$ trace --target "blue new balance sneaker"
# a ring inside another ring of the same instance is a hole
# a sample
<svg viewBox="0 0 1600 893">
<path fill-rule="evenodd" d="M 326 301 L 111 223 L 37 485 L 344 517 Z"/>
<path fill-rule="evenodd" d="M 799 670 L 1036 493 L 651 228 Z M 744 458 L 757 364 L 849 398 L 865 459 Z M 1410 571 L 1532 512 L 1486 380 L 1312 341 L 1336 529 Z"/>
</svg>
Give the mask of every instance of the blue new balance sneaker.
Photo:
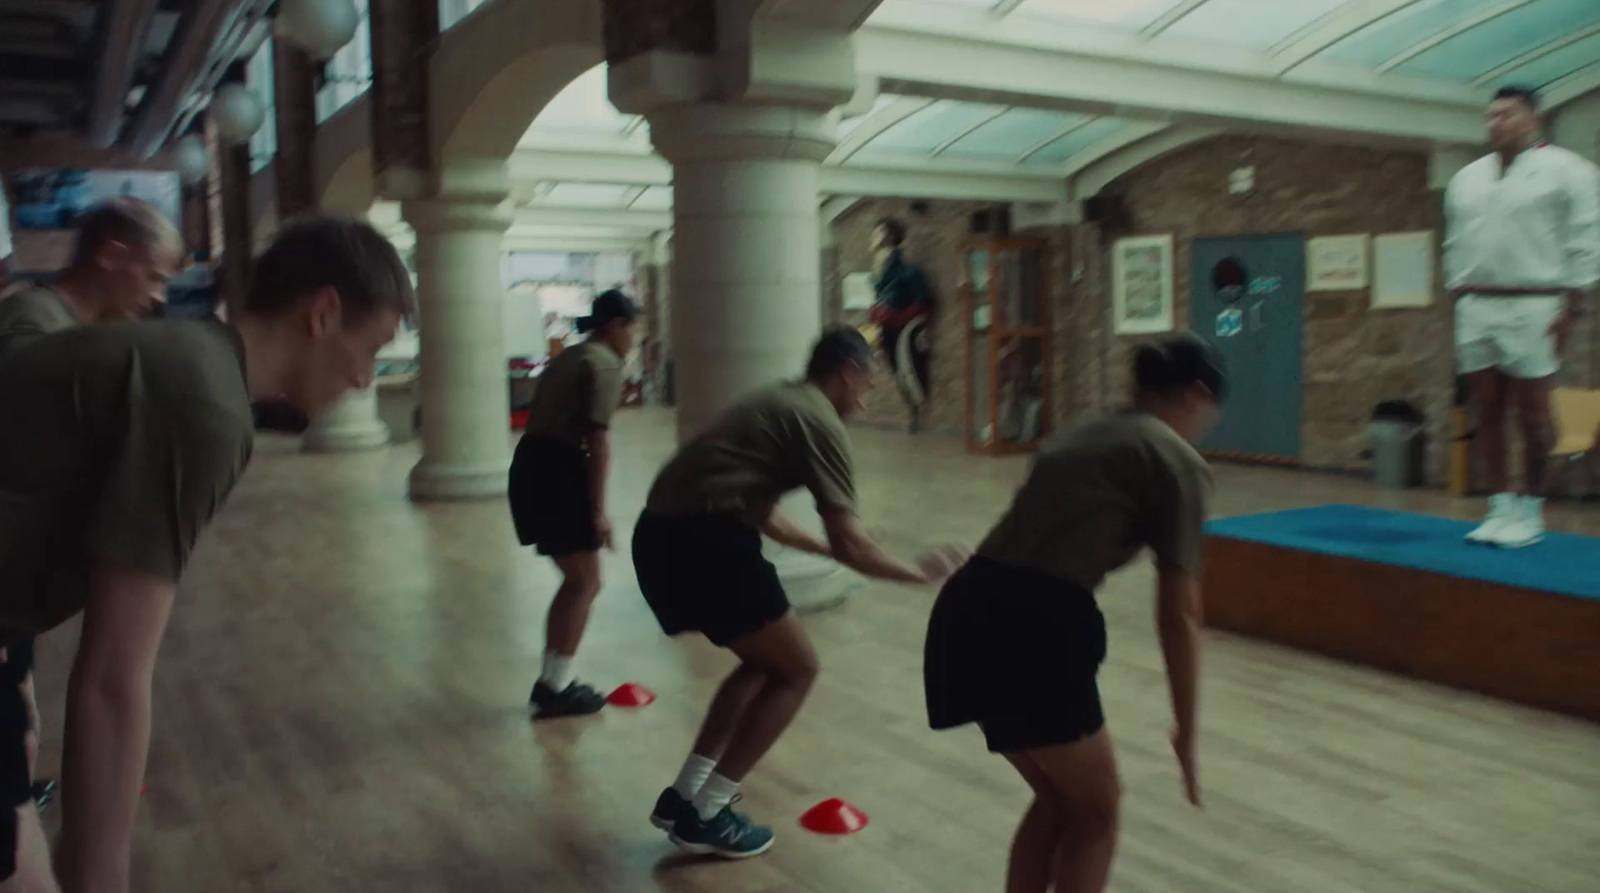
<svg viewBox="0 0 1600 893">
<path fill-rule="evenodd" d="M 678 847 L 693 854 L 714 855 L 729 859 L 744 859 L 766 852 L 774 844 L 774 834 L 770 828 L 754 824 L 747 816 L 734 812 L 731 803 L 709 820 L 702 820 L 692 808 L 675 823 L 669 837 Z"/>
<path fill-rule="evenodd" d="M 687 817 L 697 817 L 690 800 L 684 797 L 673 787 L 669 787 L 660 794 L 650 818 L 651 823 L 660 830 L 672 831 L 679 819 Z"/>
</svg>

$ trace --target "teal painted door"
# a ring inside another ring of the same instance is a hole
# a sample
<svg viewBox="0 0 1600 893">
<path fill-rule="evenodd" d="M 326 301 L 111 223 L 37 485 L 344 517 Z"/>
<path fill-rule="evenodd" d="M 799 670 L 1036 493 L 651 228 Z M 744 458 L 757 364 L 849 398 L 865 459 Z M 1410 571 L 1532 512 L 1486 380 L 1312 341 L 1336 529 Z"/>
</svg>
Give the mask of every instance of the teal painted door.
<svg viewBox="0 0 1600 893">
<path fill-rule="evenodd" d="M 1300 446 L 1305 237 L 1299 234 L 1193 239 L 1190 256 L 1192 329 L 1219 347 L 1228 365 L 1231 390 L 1217 427 L 1201 448 L 1276 458 L 1299 458 Z"/>
</svg>

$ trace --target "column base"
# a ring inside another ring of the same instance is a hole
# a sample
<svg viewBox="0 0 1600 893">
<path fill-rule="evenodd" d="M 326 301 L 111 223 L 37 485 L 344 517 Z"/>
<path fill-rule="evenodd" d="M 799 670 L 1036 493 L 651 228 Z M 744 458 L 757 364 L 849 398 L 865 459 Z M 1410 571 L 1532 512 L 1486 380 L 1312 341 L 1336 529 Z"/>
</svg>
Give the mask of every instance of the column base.
<svg viewBox="0 0 1600 893">
<path fill-rule="evenodd" d="M 842 606 L 861 585 L 860 581 L 835 562 L 829 559 L 769 544 L 769 558 L 776 568 L 792 607 L 800 615 L 814 614 Z"/>
<path fill-rule="evenodd" d="M 409 478 L 409 497 L 415 501 L 459 501 L 497 499 L 506 496 L 508 485 L 508 466 L 502 462 L 490 467 L 463 467 L 452 465 L 432 464 L 425 458 L 412 469 Z"/>
<path fill-rule="evenodd" d="M 377 449 L 390 443 L 390 432 L 378 416 L 376 390 L 349 391 L 333 406 L 312 422 L 303 438 L 303 449 L 308 452 L 341 452 Z"/>
<path fill-rule="evenodd" d="M 314 427 L 306 432 L 303 439 L 303 451 L 317 453 L 358 451 L 382 448 L 390 443 L 390 432 L 380 421 L 373 424 L 322 430 Z"/>
</svg>

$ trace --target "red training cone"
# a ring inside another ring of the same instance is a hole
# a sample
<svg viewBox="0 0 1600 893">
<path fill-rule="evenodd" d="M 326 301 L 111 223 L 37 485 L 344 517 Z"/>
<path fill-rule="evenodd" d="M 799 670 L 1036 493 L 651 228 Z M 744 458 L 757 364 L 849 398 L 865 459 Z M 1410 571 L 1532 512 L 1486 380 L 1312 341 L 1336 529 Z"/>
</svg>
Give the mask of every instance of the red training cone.
<svg viewBox="0 0 1600 893">
<path fill-rule="evenodd" d="M 649 704 L 656 699 L 656 694 L 639 684 L 630 682 L 622 685 L 612 692 L 607 698 L 607 702 L 612 705 L 622 707 L 641 707 Z"/>
<path fill-rule="evenodd" d="M 813 833 L 840 835 L 856 832 L 868 825 L 868 816 L 842 799 L 833 798 L 816 805 L 801 816 L 800 825 Z"/>
</svg>

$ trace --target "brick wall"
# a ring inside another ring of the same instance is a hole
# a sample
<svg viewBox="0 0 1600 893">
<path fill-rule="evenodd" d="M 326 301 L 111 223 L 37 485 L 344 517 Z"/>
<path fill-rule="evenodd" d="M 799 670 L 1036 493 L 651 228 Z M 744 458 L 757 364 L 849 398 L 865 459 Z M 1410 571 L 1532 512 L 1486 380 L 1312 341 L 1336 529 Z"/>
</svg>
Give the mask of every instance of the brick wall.
<svg viewBox="0 0 1600 893">
<path fill-rule="evenodd" d="M 699 55 L 712 55 L 716 50 L 716 5 L 710 0 L 605 0 L 603 26 L 603 36 L 607 59 L 612 62 L 621 62 L 650 50 L 659 49 Z"/>
<path fill-rule="evenodd" d="M 892 215 L 906 224 L 908 232 L 904 253 L 909 262 L 922 268 L 934 289 L 938 308 L 932 324 L 933 349 L 928 400 L 921 417 L 925 431 L 953 435 L 963 433 L 965 418 L 965 328 L 958 287 L 963 242 L 967 239 L 971 214 L 989 205 L 971 202 L 928 202 L 925 214 L 911 212 L 911 199 L 874 199 L 862 201 L 833 223 L 834 246 L 826 250 L 823 288 L 826 319 L 856 325 L 866 323 L 866 312 L 842 310 L 842 280 L 846 274 L 871 270 L 870 234 L 879 219 Z M 882 369 L 860 420 L 865 425 L 905 428 L 910 418 L 888 371 Z"/>
<path fill-rule="evenodd" d="M 1126 197 L 1134 224 L 1129 235 L 1170 233 L 1174 236 L 1176 320 L 1188 324 L 1189 244 L 1194 237 L 1299 232 L 1309 236 L 1427 229 L 1442 233 L 1441 194 L 1427 187 L 1427 157 L 1421 154 L 1248 137 L 1223 137 L 1180 150 L 1127 175 L 1105 190 Z M 1409 399 L 1430 417 L 1429 479 L 1440 483 L 1446 474 L 1448 418 L 1454 386 L 1450 307 L 1443 297 L 1429 309 L 1370 311 L 1368 293 L 1362 292 L 1309 292 L 1304 302 L 1302 457 L 1308 466 L 1347 469 L 1364 468 L 1365 429 L 1374 403 L 1389 398 Z M 1128 350 L 1138 339 L 1112 337 L 1100 351 L 1111 394 L 1127 394 Z M 1229 197 L 1226 186 L 1229 171 L 1245 163 L 1256 166 L 1256 189 L 1249 197 Z M 1103 296 L 1109 293 L 1104 270 L 1109 261 L 1102 247 L 1094 289 Z M 1097 302 L 1103 319 L 1108 296 Z"/>
</svg>

